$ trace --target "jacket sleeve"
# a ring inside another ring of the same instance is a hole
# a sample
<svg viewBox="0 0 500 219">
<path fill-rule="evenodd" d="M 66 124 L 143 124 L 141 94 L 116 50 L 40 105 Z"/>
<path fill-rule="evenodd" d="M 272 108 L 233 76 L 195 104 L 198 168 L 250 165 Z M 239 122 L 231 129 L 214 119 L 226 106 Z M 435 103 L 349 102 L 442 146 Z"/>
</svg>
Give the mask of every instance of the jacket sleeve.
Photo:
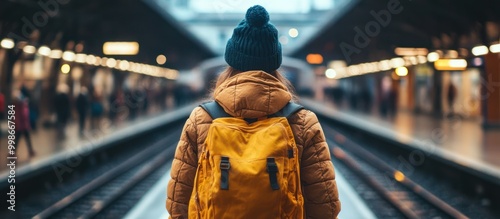
<svg viewBox="0 0 500 219">
<path fill-rule="evenodd" d="M 341 204 L 338 197 L 337 185 L 336 185 L 334 168 L 331 161 L 331 157 L 322 128 L 315 114 L 309 111 L 305 116 L 303 134 L 302 138 L 304 143 L 301 164 L 301 178 L 303 189 L 304 203 L 306 218 L 311 219 L 337 218 L 341 208 Z"/>
<path fill-rule="evenodd" d="M 168 184 L 166 207 L 170 215 L 170 218 L 177 219 L 188 219 L 188 205 L 193 187 L 194 180 L 197 166 L 197 135 L 196 112 L 194 109 L 189 118 L 186 122 L 183 128 L 180 139 L 177 146 L 171 170 L 171 179 Z"/>
</svg>

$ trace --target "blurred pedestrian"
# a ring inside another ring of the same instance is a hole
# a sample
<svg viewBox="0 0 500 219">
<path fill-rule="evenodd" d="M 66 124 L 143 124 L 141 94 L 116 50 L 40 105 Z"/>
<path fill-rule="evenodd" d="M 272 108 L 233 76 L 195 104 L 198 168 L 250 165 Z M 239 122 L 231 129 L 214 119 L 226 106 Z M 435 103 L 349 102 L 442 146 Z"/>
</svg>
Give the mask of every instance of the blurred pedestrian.
<svg viewBox="0 0 500 219">
<path fill-rule="evenodd" d="M 156 94 L 156 101 L 160 107 L 161 112 L 162 111 L 165 111 L 167 108 L 167 96 L 169 95 L 169 91 L 167 88 L 167 86 L 160 86 L 159 90 Z"/>
<path fill-rule="evenodd" d="M 147 115 L 148 114 L 148 110 L 150 106 L 150 101 L 151 91 L 148 89 L 144 89 L 146 90 L 141 91 L 141 95 L 143 96 L 141 106 L 141 111 L 143 115 Z"/>
<path fill-rule="evenodd" d="M 30 124 L 33 132 L 34 131 L 37 129 L 37 123 L 39 116 L 39 109 L 38 102 L 32 98 L 30 99 L 29 100 L 29 104 L 28 102 L 30 112 L 29 116 L 30 120 Z"/>
<path fill-rule="evenodd" d="M 29 99 L 27 100 L 31 99 L 31 95 L 30 92 L 24 83 L 21 86 L 20 91 L 23 96 L 27 99 Z"/>
<path fill-rule="evenodd" d="M 33 98 L 32 97 L 31 92 L 24 83 L 21 86 L 20 91 L 23 96 L 28 100 L 28 105 L 30 114 L 29 115 L 29 121 L 31 126 L 31 130 L 32 132 L 36 130 L 37 128 L 37 123 L 39 112 L 38 104 L 36 100 Z"/>
<path fill-rule="evenodd" d="M 31 157 L 35 155 L 35 153 L 33 149 L 31 140 L 30 135 L 31 126 L 30 125 L 29 114 L 28 99 L 24 96 L 20 90 L 15 90 L 13 93 L 15 112 L 14 118 L 15 126 L 15 141 L 16 151 L 18 147 L 19 149 L 19 144 L 21 136 L 25 137 L 27 147 L 28 147 L 29 156 Z"/>
<path fill-rule="evenodd" d="M 79 132 L 80 136 L 82 136 L 84 132 L 85 128 L 85 124 L 87 116 L 88 110 L 90 104 L 88 95 L 88 91 L 86 87 L 82 87 L 80 92 L 77 97 L 76 102 L 76 108 L 78 113 L 79 119 Z"/>
<path fill-rule="evenodd" d="M 98 91 L 94 90 L 92 97 L 91 106 L 91 128 L 94 129 L 98 128 L 98 125 L 104 112 L 104 107 L 102 101 L 102 97 Z"/>
<path fill-rule="evenodd" d="M 69 87 L 65 84 L 60 84 L 57 88 L 57 93 L 54 100 L 54 105 L 56 116 L 56 121 L 57 133 L 59 138 L 65 138 L 66 136 L 65 130 L 66 128 L 67 123 L 71 114 L 71 108 L 70 101 L 68 93 L 69 91 Z"/>
<path fill-rule="evenodd" d="M 398 89 L 394 86 L 390 89 L 389 94 L 389 115 L 392 119 L 393 118 L 397 115 L 398 99 Z"/>
<path fill-rule="evenodd" d="M 120 88 L 118 89 L 110 95 L 109 100 L 109 107 L 110 105 L 109 114 L 109 119 L 114 122 L 118 122 L 117 119 L 119 115 L 121 117 L 120 113 L 123 113 L 123 107 L 125 107 L 125 99 L 123 90 Z"/>
<path fill-rule="evenodd" d="M 137 117 L 140 106 L 140 104 L 142 100 L 142 96 L 141 96 L 139 91 L 135 89 L 129 89 L 126 91 L 125 98 L 125 103 L 128 108 L 129 112 L 129 120 L 133 120 Z"/>
<path fill-rule="evenodd" d="M 362 91 L 361 89 L 360 97 L 362 105 L 362 110 L 366 113 L 370 113 L 371 109 L 372 100 L 370 92 L 367 86 L 363 86 Z"/>
<path fill-rule="evenodd" d="M 392 80 L 389 76 L 385 76 L 382 78 L 381 85 L 381 91 L 379 105 L 379 110 L 380 114 L 384 117 L 388 116 L 390 113 L 391 103 L 392 93 L 391 95 L 392 89 Z"/>
<path fill-rule="evenodd" d="M 176 107 L 179 107 L 185 105 L 190 102 L 192 98 L 192 94 L 191 90 L 189 86 L 184 84 L 177 84 L 174 91 L 175 101 Z"/>
<path fill-rule="evenodd" d="M 447 94 L 447 100 L 449 111 L 449 115 L 452 116 L 454 115 L 454 105 L 456 97 L 457 91 L 457 90 L 454 84 L 450 80 L 450 83 L 448 87 Z"/>
</svg>

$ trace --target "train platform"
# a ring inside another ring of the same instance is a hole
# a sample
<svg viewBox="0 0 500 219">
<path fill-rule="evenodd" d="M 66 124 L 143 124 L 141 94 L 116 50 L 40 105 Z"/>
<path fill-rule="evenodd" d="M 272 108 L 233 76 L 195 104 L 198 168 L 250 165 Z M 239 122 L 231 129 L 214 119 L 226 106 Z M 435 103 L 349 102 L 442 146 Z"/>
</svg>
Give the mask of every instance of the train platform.
<svg viewBox="0 0 500 219">
<path fill-rule="evenodd" d="M 31 133 L 31 139 L 36 155 L 30 158 L 26 144 L 25 139 L 21 138 L 17 153 L 17 165 L 16 174 L 19 178 L 44 168 L 50 168 L 54 164 L 68 159 L 69 158 L 88 155 L 94 151 L 111 144 L 122 141 L 131 137 L 154 129 L 165 124 L 168 124 L 188 116 L 191 111 L 197 104 L 190 104 L 176 109 L 163 112 L 149 113 L 134 120 L 123 120 L 112 124 L 105 121 L 105 120 L 93 129 L 86 130 L 83 135 L 79 135 L 78 128 L 76 123 L 71 123 L 65 128 L 65 138 L 59 138 L 56 128 L 45 128 L 41 127 L 35 132 Z M 5 165 L 0 167 L 0 175 L 1 183 L 7 182 L 8 172 L 8 166 Z M 7 154 L 7 147 L 0 147 L 0 154 Z M 7 143 L 7 135 L 3 135 L 0 140 Z M 0 162 L 7 163 L 6 156 L 0 158 Z"/>
<path fill-rule="evenodd" d="M 166 194 L 166 189 L 168 182 L 170 179 L 170 170 L 155 184 L 127 214 L 124 218 L 127 219 L 143 218 L 158 219 L 168 219 L 169 215 L 165 208 Z M 342 200 L 342 209 L 339 215 L 339 218 L 348 219 L 355 219 L 359 218 L 368 219 L 375 219 L 376 217 L 373 213 L 366 205 L 346 179 L 337 171 L 336 177 L 340 200 Z"/>
<path fill-rule="evenodd" d="M 322 116 L 328 117 L 345 124 L 399 143 L 404 146 L 416 149 L 416 152 L 423 151 L 425 155 L 439 157 L 444 161 L 472 173 L 476 175 L 482 175 L 494 180 L 500 179 L 500 148 L 497 146 L 500 141 L 500 129 L 483 129 L 479 121 L 456 118 L 447 118 L 439 119 L 426 115 L 412 113 L 408 111 L 399 110 L 394 117 L 390 119 L 375 115 L 358 112 L 339 109 L 334 104 L 325 102 L 320 102 L 310 99 L 301 99 L 301 103 L 311 110 Z"/>
</svg>

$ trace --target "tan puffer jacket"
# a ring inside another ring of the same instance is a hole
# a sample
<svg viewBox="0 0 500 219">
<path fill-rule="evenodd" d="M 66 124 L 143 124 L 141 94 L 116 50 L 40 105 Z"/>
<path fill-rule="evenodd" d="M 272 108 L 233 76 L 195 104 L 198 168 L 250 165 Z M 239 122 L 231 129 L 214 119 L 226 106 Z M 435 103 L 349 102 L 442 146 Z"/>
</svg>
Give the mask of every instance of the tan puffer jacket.
<svg viewBox="0 0 500 219">
<path fill-rule="evenodd" d="M 334 170 L 331 160 L 329 150 L 321 127 L 315 114 L 308 110 L 302 110 L 288 119 L 293 130 L 301 159 L 301 178 L 303 189 L 303 195 L 305 199 L 305 218 L 318 218 L 325 219 L 336 218 L 340 210 L 341 206 L 338 196 Z M 284 85 L 274 77 L 262 71 L 250 71 L 235 75 L 224 82 L 214 92 L 215 100 L 223 107 L 226 112 L 235 117 L 252 118 L 263 117 L 277 112 L 291 100 L 291 96 Z M 202 147 L 206 137 L 208 129 L 212 121 L 211 116 L 198 106 L 192 112 L 184 127 L 175 155 L 171 171 L 171 179 L 168 185 L 166 207 L 172 218 L 177 219 L 187 219 L 188 205 L 193 186 L 198 160 L 198 151 L 202 151 Z"/>
</svg>

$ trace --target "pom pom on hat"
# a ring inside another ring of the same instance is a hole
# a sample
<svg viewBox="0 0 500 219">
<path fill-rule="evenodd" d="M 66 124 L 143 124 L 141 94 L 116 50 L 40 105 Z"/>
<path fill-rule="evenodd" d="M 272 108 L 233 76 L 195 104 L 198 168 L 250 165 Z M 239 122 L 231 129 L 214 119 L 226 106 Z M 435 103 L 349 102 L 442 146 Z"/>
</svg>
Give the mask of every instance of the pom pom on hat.
<svg viewBox="0 0 500 219">
<path fill-rule="evenodd" d="M 269 15 L 265 8 L 259 5 L 255 5 L 247 10 L 246 17 L 245 15 L 246 20 L 249 25 L 250 26 L 257 27 L 261 27 L 267 23 L 269 22 Z"/>
</svg>

